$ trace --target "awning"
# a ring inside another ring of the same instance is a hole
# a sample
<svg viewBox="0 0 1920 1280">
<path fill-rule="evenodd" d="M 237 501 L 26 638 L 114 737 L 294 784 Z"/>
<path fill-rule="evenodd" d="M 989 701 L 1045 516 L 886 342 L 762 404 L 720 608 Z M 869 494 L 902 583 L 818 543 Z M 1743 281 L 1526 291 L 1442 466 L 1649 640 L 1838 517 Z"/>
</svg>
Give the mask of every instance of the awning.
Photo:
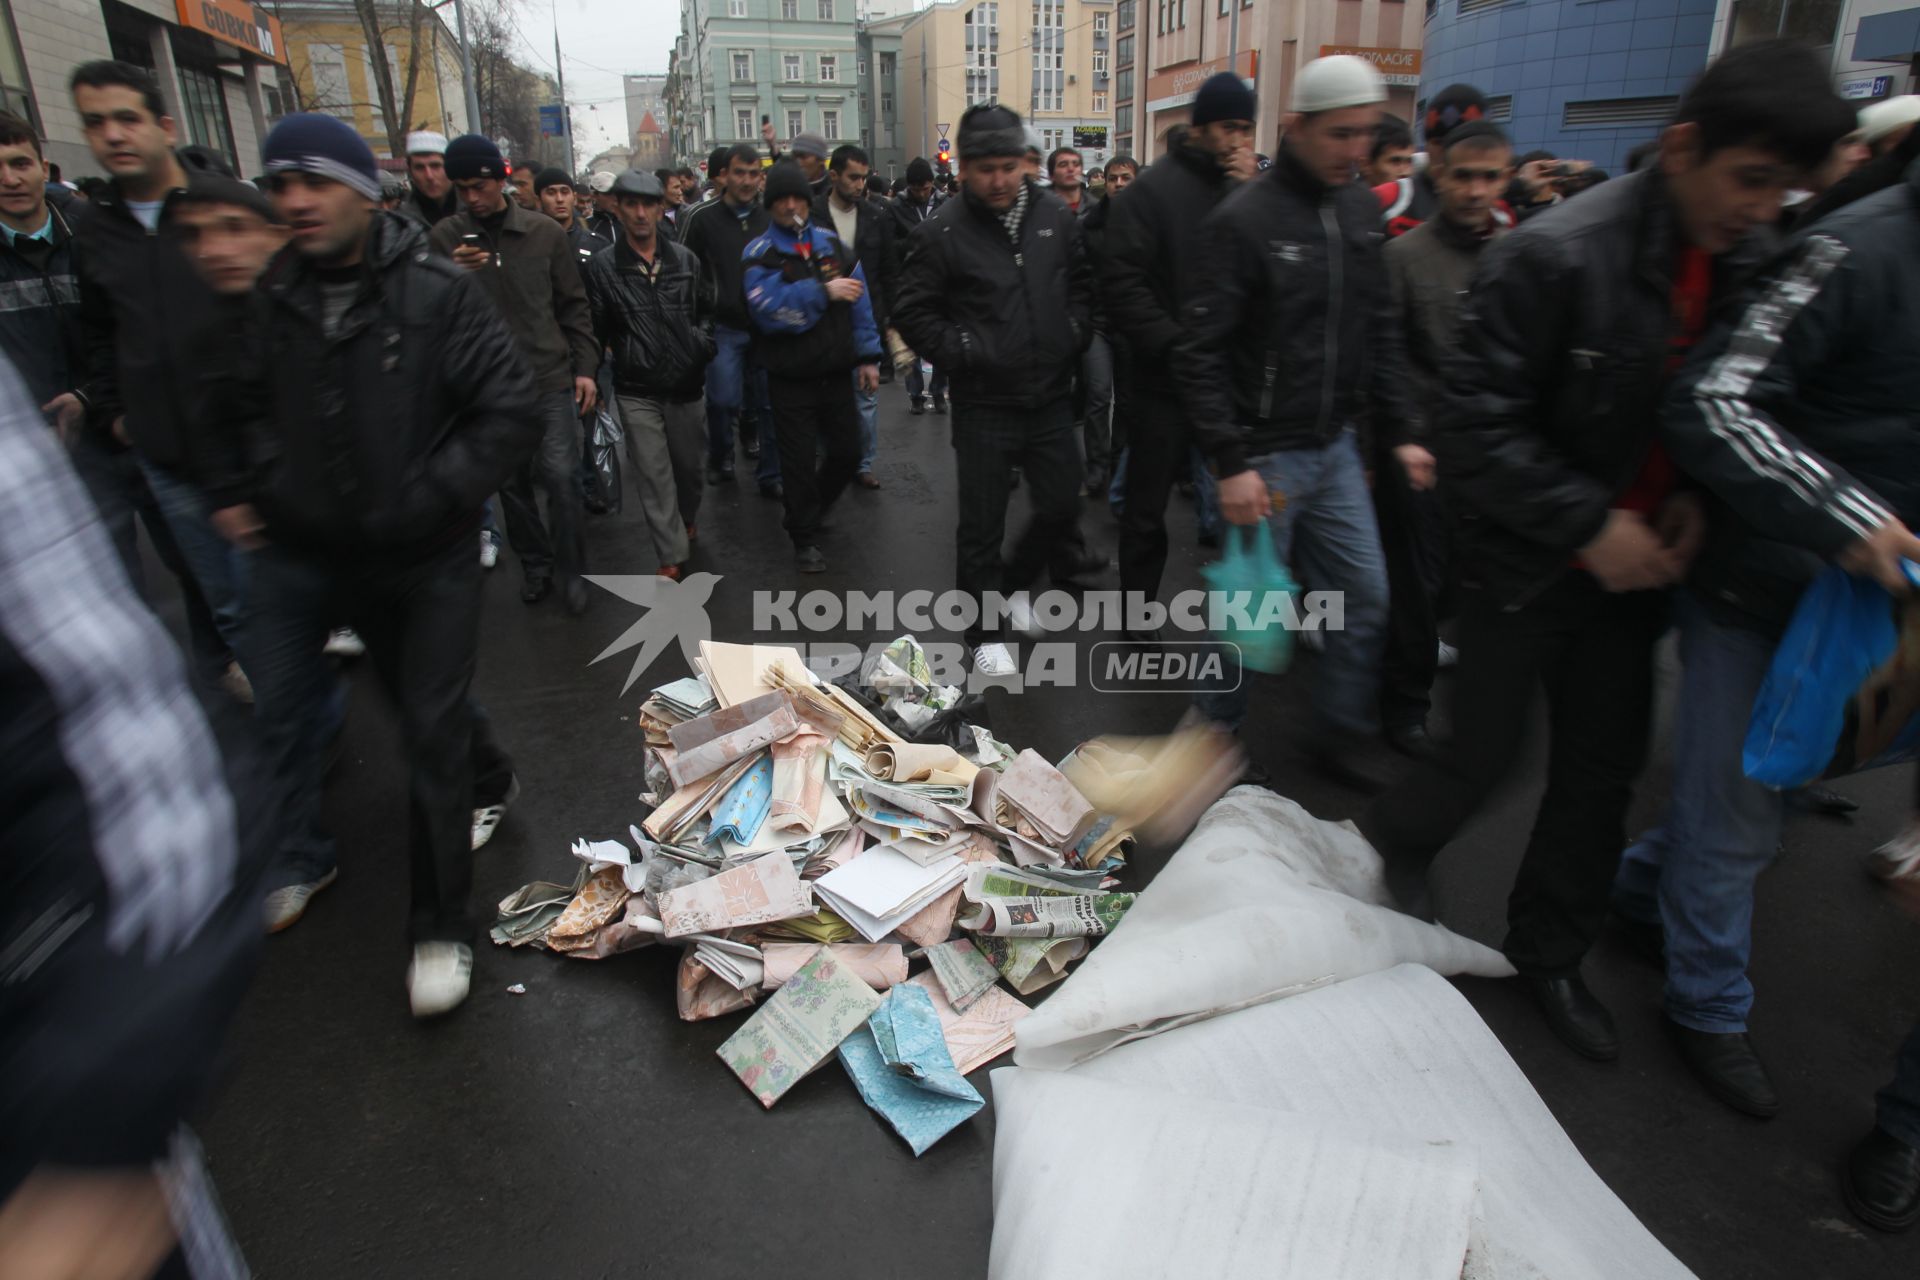
<svg viewBox="0 0 1920 1280">
<path fill-rule="evenodd" d="M 1863 17 L 1857 30 L 1852 57 L 1856 61 L 1906 61 L 1920 50 L 1920 7 Z"/>
</svg>

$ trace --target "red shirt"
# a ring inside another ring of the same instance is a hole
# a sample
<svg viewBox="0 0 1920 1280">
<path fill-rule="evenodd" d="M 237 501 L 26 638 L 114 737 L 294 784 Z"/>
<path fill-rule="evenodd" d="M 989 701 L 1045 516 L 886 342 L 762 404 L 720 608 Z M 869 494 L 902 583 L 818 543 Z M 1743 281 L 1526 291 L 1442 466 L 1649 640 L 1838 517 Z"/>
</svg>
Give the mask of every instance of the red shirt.
<svg viewBox="0 0 1920 1280">
<path fill-rule="evenodd" d="M 1712 256 L 1702 249 L 1688 244 L 1680 250 L 1675 268 L 1671 300 L 1672 323 L 1670 327 L 1666 371 L 1670 377 L 1677 372 L 1706 329 L 1710 308 L 1712 280 Z M 1654 442 L 1630 485 L 1615 499 L 1614 507 L 1650 514 L 1658 509 L 1671 493 L 1677 482 L 1676 470 L 1661 444 Z"/>
</svg>

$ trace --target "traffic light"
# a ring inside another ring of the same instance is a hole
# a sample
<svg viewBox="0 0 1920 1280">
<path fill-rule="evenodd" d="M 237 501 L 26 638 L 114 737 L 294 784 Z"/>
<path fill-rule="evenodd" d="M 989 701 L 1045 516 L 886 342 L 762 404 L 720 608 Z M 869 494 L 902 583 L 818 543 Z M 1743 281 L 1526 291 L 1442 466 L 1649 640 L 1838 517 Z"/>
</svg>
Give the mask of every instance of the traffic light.
<svg viewBox="0 0 1920 1280">
<path fill-rule="evenodd" d="M 947 139 L 941 137 L 939 141 L 936 154 L 938 167 L 942 172 L 946 172 L 950 166 L 952 154 L 950 145 Z"/>
</svg>

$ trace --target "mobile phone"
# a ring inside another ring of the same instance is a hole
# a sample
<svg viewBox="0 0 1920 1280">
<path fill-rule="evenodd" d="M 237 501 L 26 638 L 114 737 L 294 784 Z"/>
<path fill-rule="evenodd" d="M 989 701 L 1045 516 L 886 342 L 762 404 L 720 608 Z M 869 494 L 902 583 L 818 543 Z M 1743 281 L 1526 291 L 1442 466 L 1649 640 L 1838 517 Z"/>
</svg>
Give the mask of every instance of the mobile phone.
<svg viewBox="0 0 1920 1280">
<path fill-rule="evenodd" d="M 462 235 L 461 240 L 464 246 L 476 248 L 480 247 L 480 241 L 481 237 L 476 233 L 470 233 Z"/>
</svg>

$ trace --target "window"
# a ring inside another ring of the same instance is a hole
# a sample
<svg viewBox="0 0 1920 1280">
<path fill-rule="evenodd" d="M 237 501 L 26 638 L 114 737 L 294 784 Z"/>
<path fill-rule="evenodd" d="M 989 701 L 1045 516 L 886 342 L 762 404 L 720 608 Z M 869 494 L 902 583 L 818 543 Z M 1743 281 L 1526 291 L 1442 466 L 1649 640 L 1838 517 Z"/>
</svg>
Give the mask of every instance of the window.
<svg viewBox="0 0 1920 1280">
<path fill-rule="evenodd" d="M 1185 29 L 1187 25 L 1186 10 L 1186 0 L 1178 0 L 1178 29 Z"/>
<path fill-rule="evenodd" d="M 308 57 L 312 83 L 312 93 L 306 105 L 311 110 L 328 114 L 351 124 L 354 118 L 351 93 L 347 83 L 343 45 L 313 43 L 308 45 Z"/>
<path fill-rule="evenodd" d="M 750 107 L 736 108 L 735 117 L 735 130 L 734 135 L 736 139 L 751 140 L 755 137 L 753 118 L 753 112 Z"/>
<path fill-rule="evenodd" d="M 37 127 L 41 127 L 28 86 L 24 65 L 4 0 L 0 0 L 0 109 L 13 113 Z"/>
<path fill-rule="evenodd" d="M 879 55 L 879 73 L 882 78 L 893 78 L 896 74 L 896 67 L 895 54 L 884 52 Z"/>
<path fill-rule="evenodd" d="M 1223 17 L 1229 16 L 1232 0 L 1219 0 L 1218 9 L 1218 16 Z"/>
<path fill-rule="evenodd" d="M 1093 112 L 1097 114 L 1105 113 L 1108 109 L 1108 94 L 1104 91 L 1097 91 L 1092 94 Z"/>
<path fill-rule="evenodd" d="M 1033 112 L 1064 110 L 1064 45 L 1065 41 L 1064 0 L 1034 0 L 1033 23 L 1030 43 L 1033 83 L 1030 107 Z M 1105 54 L 1102 50 L 1095 56 L 1104 59 Z"/>
<path fill-rule="evenodd" d="M 1109 15 L 1101 12 L 1093 16 L 1092 32 L 1096 37 L 1108 35 L 1109 26 Z"/>
<path fill-rule="evenodd" d="M 798 21 L 798 0 L 781 0 L 781 19 L 789 21 Z"/>
<path fill-rule="evenodd" d="M 834 17 L 834 0 L 817 0 L 817 15 L 820 20 L 831 21 Z"/>
<path fill-rule="evenodd" d="M 783 54 L 782 61 L 782 79 L 787 82 L 798 82 L 802 80 L 801 58 L 800 54 Z"/>
<path fill-rule="evenodd" d="M 754 80 L 752 55 L 751 51 L 732 51 L 731 56 L 731 77 L 733 83 L 750 83 Z"/>
<path fill-rule="evenodd" d="M 1129 31 L 1135 26 L 1136 16 L 1136 0 L 1120 0 L 1115 11 L 1115 26 L 1122 31 Z"/>
<path fill-rule="evenodd" d="M 728 17 L 733 18 L 745 18 L 747 14 L 747 5 L 746 0 L 728 0 Z"/>
<path fill-rule="evenodd" d="M 862 58 L 857 60 L 857 76 L 864 79 L 868 76 L 868 64 L 866 59 Z"/>
<path fill-rule="evenodd" d="M 1115 61 L 1118 66 L 1123 67 L 1131 66 L 1134 61 L 1134 45 L 1135 37 L 1131 35 L 1120 36 L 1116 43 L 1115 50 Z"/>
<path fill-rule="evenodd" d="M 1115 77 L 1114 86 L 1114 92 L 1116 100 L 1122 102 L 1130 102 L 1133 97 L 1133 84 L 1134 70 L 1130 67 L 1118 72 Z"/>
<path fill-rule="evenodd" d="M 1816 46 L 1832 45 L 1843 6 L 1839 0 L 1735 0 L 1733 7 L 1733 32 L 1729 42 L 1730 47 L 1762 39 L 1785 37 Z"/>
<path fill-rule="evenodd" d="M 182 124 L 190 141 L 218 152 L 230 162 L 235 152 L 232 140 L 229 114 L 220 75 L 194 67 L 182 65 L 177 68 L 181 95 Z"/>
<path fill-rule="evenodd" d="M 836 109 L 824 109 L 822 113 L 822 132 L 829 141 L 840 138 L 840 112 Z"/>
<path fill-rule="evenodd" d="M 803 111 L 799 109 L 789 109 L 786 113 L 787 135 L 790 139 L 804 131 Z"/>
<path fill-rule="evenodd" d="M 818 60 L 819 81 L 823 83 L 837 83 L 837 56 L 821 55 Z"/>
<path fill-rule="evenodd" d="M 895 102 L 894 95 L 890 92 L 883 92 L 881 96 L 881 112 L 883 116 L 892 117 L 895 113 Z"/>
<path fill-rule="evenodd" d="M 1107 50 L 1095 50 L 1092 54 L 1092 71 L 1097 76 L 1106 76 L 1108 69 Z"/>
<path fill-rule="evenodd" d="M 963 19 L 965 38 L 966 96 L 969 105 L 992 101 L 997 97 L 999 88 L 997 60 L 998 39 L 997 0 L 987 0 L 964 12 Z"/>
</svg>

